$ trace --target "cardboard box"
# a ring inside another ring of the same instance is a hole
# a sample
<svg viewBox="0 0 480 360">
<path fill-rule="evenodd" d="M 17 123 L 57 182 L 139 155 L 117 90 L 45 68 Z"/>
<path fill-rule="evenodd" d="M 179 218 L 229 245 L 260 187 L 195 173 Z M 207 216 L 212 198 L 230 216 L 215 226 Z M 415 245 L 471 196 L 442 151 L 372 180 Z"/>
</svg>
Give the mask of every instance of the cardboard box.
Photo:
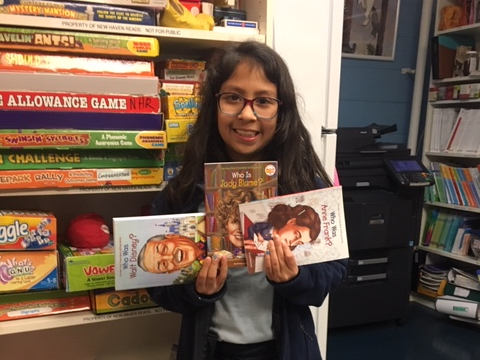
<svg viewBox="0 0 480 360">
<path fill-rule="evenodd" d="M 56 250 L 48 250 L 46 251 L 6 251 L 0 252 L 0 293 L 20 292 L 24 292 L 32 290 L 47 290 L 58 289 L 58 263 L 57 259 L 58 255 Z"/>
<path fill-rule="evenodd" d="M 19 148 L 29 149 L 42 148 L 69 149 L 167 149 L 166 135 L 166 131 L 134 131 L 82 130 L 63 130 L 49 129 L 27 130 L 21 129 L 15 130 L 10 130 L 0 129 L 0 148 L 6 149 Z"/>
<path fill-rule="evenodd" d="M 147 289 L 127 290 L 116 291 L 113 287 L 108 289 L 97 289 L 89 291 L 92 311 L 97 315 L 101 314 L 146 308 L 156 307 L 158 306 L 150 297 L 146 290 Z"/>
<path fill-rule="evenodd" d="M 71 292 L 104 288 L 109 288 L 114 287 L 115 281 L 115 266 L 113 244 L 110 244 L 103 248 L 87 249 L 73 248 L 59 242 L 58 247 L 60 255 L 61 281 L 63 286 L 67 292 Z"/>
<path fill-rule="evenodd" d="M 75 32 L 64 31 L 45 29 L 4 27 L 0 27 L 0 49 L 11 49 L 41 51 L 105 55 L 112 56 L 129 56 L 156 57 L 160 54 L 158 39 L 149 37 L 136 37 L 127 35 Z"/>
<path fill-rule="evenodd" d="M 52 213 L 48 212 L 20 211 L 8 210 L 0 210 L 0 251 L 49 250 L 55 250 L 57 243 L 57 222 L 55 217 Z"/>
<path fill-rule="evenodd" d="M 200 102 L 200 97 L 195 95 L 169 95 L 161 98 L 161 106 L 165 119 L 196 119 L 198 115 L 198 110 Z"/>
<path fill-rule="evenodd" d="M 2 0 L 0 7 L 0 13 L 14 15 L 42 16 L 46 17 L 87 21 L 96 21 L 155 26 L 155 20 L 154 12 L 149 9 L 142 10 L 104 5 L 92 4 L 87 5 L 75 3 L 52 1 L 46 1 L 40 0 L 29 3 L 25 3 L 21 0 Z"/>
<path fill-rule="evenodd" d="M 39 188 L 43 189 L 50 188 L 67 188 L 100 187 L 143 185 L 159 185 L 163 180 L 163 168 L 116 168 L 112 169 L 81 169 L 59 170 L 54 169 L 46 170 L 10 170 L 0 171 L 0 189 L 12 190 L 13 189 L 24 189 Z"/>
<path fill-rule="evenodd" d="M 50 291 L 37 291 L 31 292 L 6 294 L 0 295 L 0 321 L 14 320 L 19 319 L 58 314 L 77 311 L 91 310 L 88 291 L 72 293 L 68 293 L 63 290 L 52 290 Z"/>
<path fill-rule="evenodd" d="M 166 126 L 167 138 L 167 143 L 182 143 L 187 141 L 189 136 L 193 129 L 196 119 L 180 119 L 178 120 L 174 119 L 170 119 L 165 121 Z"/>
</svg>

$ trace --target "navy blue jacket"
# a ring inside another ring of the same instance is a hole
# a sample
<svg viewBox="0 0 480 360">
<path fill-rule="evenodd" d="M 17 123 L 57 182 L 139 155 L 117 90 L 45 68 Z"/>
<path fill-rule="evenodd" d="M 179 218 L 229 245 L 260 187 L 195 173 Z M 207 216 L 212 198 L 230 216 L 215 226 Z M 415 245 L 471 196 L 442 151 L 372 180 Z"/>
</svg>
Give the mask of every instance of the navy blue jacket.
<svg viewBox="0 0 480 360">
<path fill-rule="evenodd" d="M 298 277 L 286 283 L 276 283 L 270 282 L 274 288 L 274 296 L 272 320 L 277 347 L 280 360 L 300 359 L 305 360 L 322 360 L 315 332 L 313 319 L 309 306 L 321 306 L 328 293 L 340 284 L 346 273 L 346 260 L 300 266 Z M 227 282 L 220 292 L 212 296 L 204 297 L 197 293 L 193 283 L 184 285 L 177 285 L 149 288 L 148 291 L 153 300 L 165 309 L 182 314 L 182 323 L 177 356 L 177 360 L 210 360 L 209 354 L 212 350 L 212 335 L 209 331 L 214 308 L 214 303 L 225 294 L 228 284 Z M 204 199 L 203 189 L 199 186 L 196 191 L 195 198 L 188 206 L 183 207 L 167 205 L 163 191 L 158 195 L 152 207 L 154 214 L 168 214 L 197 212 L 200 204 Z"/>
</svg>

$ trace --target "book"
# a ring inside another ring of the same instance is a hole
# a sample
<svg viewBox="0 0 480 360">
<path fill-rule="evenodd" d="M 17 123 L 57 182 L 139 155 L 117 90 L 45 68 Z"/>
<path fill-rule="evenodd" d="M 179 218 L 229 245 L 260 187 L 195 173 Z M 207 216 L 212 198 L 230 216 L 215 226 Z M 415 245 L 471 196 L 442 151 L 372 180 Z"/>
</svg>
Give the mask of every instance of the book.
<svg viewBox="0 0 480 360">
<path fill-rule="evenodd" d="M 22 111 L 16 111 L 0 110 L 0 127 L 3 129 L 19 129 L 17 128 L 30 129 L 42 128 L 45 129 L 61 129 L 94 130 L 158 130 L 163 128 L 163 114 L 146 114 L 124 113 L 95 112 L 55 111 L 36 111 L 32 110 Z"/>
<path fill-rule="evenodd" d="M 24 129 L 0 129 L 0 149 L 42 149 L 46 148 L 63 149 L 167 149 L 167 147 L 165 131 L 117 130 L 89 130 L 59 129 L 38 129 L 34 130 Z"/>
<path fill-rule="evenodd" d="M 124 290 L 189 283 L 195 281 L 206 254 L 205 213 L 189 213 L 183 214 L 146 216 L 118 217 L 113 217 L 113 233 L 115 268 L 115 290 Z"/>
<path fill-rule="evenodd" d="M 439 163 L 437 162 L 431 162 L 430 165 L 433 177 L 434 177 L 434 187 L 435 187 L 437 191 L 436 192 L 438 197 L 438 201 L 443 203 L 447 203 L 446 192 L 444 182 L 445 181 L 441 174 L 440 169 Z"/>
<path fill-rule="evenodd" d="M 315 263 L 347 258 L 349 257 L 349 251 L 346 232 L 342 188 L 338 186 L 281 196 L 269 199 L 239 204 L 241 227 L 244 237 L 245 250 L 247 258 L 247 265 L 250 273 L 264 271 L 263 259 L 269 240 L 277 237 L 286 242 L 291 249 L 299 266 Z"/>
<path fill-rule="evenodd" d="M 102 4 L 111 5 L 117 5 L 131 7 L 145 7 L 155 9 L 163 9 L 168 5 L 168 0 L 142 0 L 144 1 L 138 0 L 76 0 L 76 2 L 81 2 Z"/>
<path fill-rule="evenodd" d="M 116 29 L 125 30 L 130 29 L 135 30 L 143 25 L 134 25 L 111 24 L 104 22 L 94 22 L 72 19 L 67 21 L 60 19 L 21 15 L 4 14 L 0 12 L 0 24 L 9 24 L 17 27 L 0 26 L 0 49 L 57 52 L 87 54 L 106 55 L 113 57 L 147 57 L 152 58 L 160 55 L 158 38 L 150 37 L 124 35 L 104 34 L 108 29 L 110 33 Z M 77 32 L 64 31 L 66 29 L 89 29 L 96 31 L 91 28 L 99 29 L 101 33 Z M 44 31 L 33 27 L 47 27 Z M 58 27 L 63 30 L 51 30 Z M 132 35 L 139 35 L 138 31 Z M 142 26 L 147 29 L 151 26 Z M 24 24 L 24 28 L 18 27 Z M 132 94 L 136 92 L 130 90 Z"/>
<path fill-rule="evenodd" d="M 160 97 L 157 95 L 138 95 L 90 94 L 55 92 L 13 91 L 0 91 L 0 110 L 22 111 L 23 110 L 46 111 L 64 111 L 87 112 L 132 113 L 143 114 L 158 114 L 160 111 Z"/>
<path fill-rule="evenodd" d="M 158 95 L 158 77 L 140 77 L 130 76 L 127 78 L 123 76 L 111 76 L 107 77 L 98 75 L 80 76 L 82 75 L 45 73 L 0 71 L 0 91 L 29 91 L 52 92 L 78 93 L 97 94 L 110 94 L 129 95 L 133 94 L 142 95 Z"/>
<path fill-rule="evenodd" d="M 278 168 L 276 161 L 259 161 L 252 162 L 206 163 L 204 167 L 205 175 L 205 204 L 208 254 L 211 256 L 215 254 L 226 255 L 229 267 L 246 267 L 246 262 L 243 241 L 240 225 L 240 216 L 238 206 L 244 202 L 270 198 L 277 195 Z"/>
<path fill-rule="evenodd" d="M 154 76 L 154 70 L 153 61 L 149 60 L 133 60 L 100 58 L 62 55 L 56 54 L 29 53 L 14 51 L 0 51 L 0 69 L 10 71 L 25 71 L 90 75 L 94 74 L 106 76 L 114 75 L 117 76 Z"/>
</svg>

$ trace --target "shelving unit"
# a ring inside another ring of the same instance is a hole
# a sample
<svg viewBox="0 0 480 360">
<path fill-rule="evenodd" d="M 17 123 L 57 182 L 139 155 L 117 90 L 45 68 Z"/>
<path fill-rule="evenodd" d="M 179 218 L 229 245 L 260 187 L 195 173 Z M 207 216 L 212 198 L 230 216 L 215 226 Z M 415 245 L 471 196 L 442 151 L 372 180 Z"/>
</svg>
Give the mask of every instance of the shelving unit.
<svg viewBox="0 0 480 360">
<path fill-rule="evenodd" d="M 480 108 L 480 99 L 469 99 L 467 100 L 442 100 L 430 102 L 427 105 L 422 161 L 428 167 L 430 167 L 430 162 L 442 162 L 455 163 L 462 167 L 473 167 L 480 163 L 480 155 L 466 155 L 443 151 L 439 152 L 430 151 L 430 145 L 432 134 L 434 108 L 458 108 L 476 109 Z M 478 45 L 480 38 L 480 23 L 473 24 L 441 31 L 437 31 L 440 19 L 440 9 L 446 5 L 459 5 L 459 1 L 449 0 L 440 0 L 436 2 L 435 35 L 466 35 L 475 37 Z M 480 261 L 472 257 L 456 255 L 449 252 L 423 245 L 418 245 L 416 250 L 426 253 L 427 261 L 440 259 L 461 266 L 476 266 L 480 267 Z M 426 224 L 428 214 L 427 209 L 431 207 L 469 213 L 480 213 L 480 208 L 456 205 L 437 202 L 426 202 L 423 209 L 421 234 L 423 234 Z M 430 80 L 431 85 L 438 86 L 469 84 L 480 83 L 480 76 L 462 76 L 436 80 Z"/>
<path fill-rule="evenodd" d="M 0 322 L 0 358 L 37 359 L 106 360 L 169 360 L 172 346 L 178 339 L 181 316 L 158 308 L 153 308 L 96 316 L 90 311 L 86 311 Z M 230 41 L 238 42 L 250 39 L 272 45 L 273 11 L 274 1 L 255 0 L 242 2 L 249 19 L 259 22 L 260 34 L 224 33 L 196 30 L 69 20 L 41 17 L 0 14 L 0 26 L 31 27 L 69 31 L 100 32 L 104 33 L 156 37 L 160 44 L 160 56 L 155 61 L 173 57 L 183 57 L 198 56 L 207 58 L 210 50 Z M 79 214 L 94 211 L 104 216 L 111 229 L 113 217 L 140 215 L 142 206 L 151 204 L 159 191 L 163 188 L 164 184 L 156 186 L 146 186 L 118 188 L 76 189 L 45 189 L 18 191 L 0 191 L 0 208 L 14 210 L 37 209 L 49 210 L 57 216 L 58 233 L 63 235 L 70 220 Z"/>
</svg>

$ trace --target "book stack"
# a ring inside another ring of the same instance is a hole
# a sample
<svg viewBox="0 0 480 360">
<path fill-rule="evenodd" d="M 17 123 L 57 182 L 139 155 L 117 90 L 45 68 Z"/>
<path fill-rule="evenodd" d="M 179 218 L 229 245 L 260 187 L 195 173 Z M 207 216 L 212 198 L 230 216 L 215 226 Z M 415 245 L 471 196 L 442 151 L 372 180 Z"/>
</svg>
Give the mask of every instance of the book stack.
<svg viewBox="0 0 480 360">
<path fill-rule="evenodd" d="M 419 268 L 419 280 L 417 286 L 417 292 L 432 298 L 437 298 L 443 282 L 447 277 L 448 272 L 448 268 L 439 265 L 429 264 L 422 264 Z"/>
<path fill-rule="evenodd" d="M 63 188 L 147 185 L 159 185 L 163 180 L 163 154 L 166 144 L 160 100 L 158 93 L 158 80 L 154 73 L 153 57 L 159 55 L 158 40 L 151 38 L 136 38 L 98 34 L 76 33 L 25 28 L 12 28 L 2 27 L 1 31 L 6 34 L 5 39 L 22 38 L 32 41 L 8 41 L 0 43 L 0 157 L 3 165 L 0 174 L 9 179 L 0 185 L 1 189 Z M 83 56 L 70 54 L 81 52 Z"/>
<path fill-rule="evenodd" d="M 466 271 L 453 267 L 448 273 L 447 278 L 442 284 L 441 296 L 438 297 L 435 304 L 437 311 L 447 314 L 453 319 L 470 322 L 476 324 L 480 324 L 480 283 L 478 278 L 474 271 Z"/>
</svg>

